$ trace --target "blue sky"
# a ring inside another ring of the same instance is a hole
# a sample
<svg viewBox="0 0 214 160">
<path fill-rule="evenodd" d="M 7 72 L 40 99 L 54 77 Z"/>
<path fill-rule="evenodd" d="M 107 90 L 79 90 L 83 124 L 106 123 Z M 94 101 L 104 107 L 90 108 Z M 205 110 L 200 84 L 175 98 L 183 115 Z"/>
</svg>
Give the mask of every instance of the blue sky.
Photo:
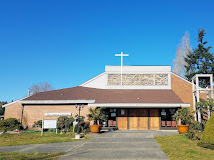
<svg viewBox="0 0 214 160">
<path fill-rule="evenodd" d="M 62 1 L 54 0 L 23 0 L 6 1 L 0 0 L 0 58 L 1 62 L 0 69 L 1 76 L 0 81 L 0 101 L 8 101 L 15 100 L 27 95 L 28 88 L 33 84 L 46 81 L 52 84 L 55 89 L 66 88 L 76 86 L 97 75 L 103 72 L 105 65 L 120 65 L 120 58 L 113 55 L 122 51 L 131 55 L 124 58 L 124 65 L 172 65 L 172 62 L 175 57 L 176 48 L 185 32 L 189 30 L 191 41 L 191 45 L 195 48 L 196 44 L 197 31 L 200 27 L 205 29 L 207 34 L 205 38 L 208 42 L 208 45 L 214 46 L 214 23 L 213 19 L 214 13 L 212 1 L 186 0 L 132 0 L 128 1 L 124 0 L 89 0 Z"/>
</svg>

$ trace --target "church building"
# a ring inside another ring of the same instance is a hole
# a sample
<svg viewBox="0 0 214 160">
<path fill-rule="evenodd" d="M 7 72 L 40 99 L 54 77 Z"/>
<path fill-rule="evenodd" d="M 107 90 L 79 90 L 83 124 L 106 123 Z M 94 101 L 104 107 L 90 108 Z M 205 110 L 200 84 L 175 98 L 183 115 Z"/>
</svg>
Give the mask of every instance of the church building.
<svg viewBox="0 0 214 160">
<path fill-rule="evenodd" d="M 89 107 L 105 107 L 106 113 L 108 116 L 106 120 L 103 124 L 104 127 L 116 127 L 120 130 L 152 130 L 175 129 L 177 124 L 173 121 L 172 116 L 179 107 L 190 107 L 192 111 L 194 110 L 193 99 L 192 83 L 171 72 L 171 66 L 122 66 L 105 66 L 105 71 L 97 76 L 76 87 L 49 91 L 45 92 L 40 92 L 24 98 L 5 105 L 5 119 L 12 117 L 18 119 L 30 128 L 34 123 L 36 121 L 44 119 L 55 119 L 62 115 L 74 116 L 79 113 L 75 106 L 77 104 L 84 104 L 84 107 L 81 111 L 81 115 L 86 117 L 89 112 Z"/>
</svg>

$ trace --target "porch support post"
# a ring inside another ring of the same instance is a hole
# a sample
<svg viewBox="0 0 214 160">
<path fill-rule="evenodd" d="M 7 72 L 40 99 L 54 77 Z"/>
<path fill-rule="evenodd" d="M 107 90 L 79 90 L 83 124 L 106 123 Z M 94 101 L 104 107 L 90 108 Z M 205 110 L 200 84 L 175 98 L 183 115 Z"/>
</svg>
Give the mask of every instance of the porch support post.
<svg viewBox="0 0 214 160">
<path fill-rule="evenodd" d="M 195 121 L 197 121 L 196 109 L 196 105 L 195 107 L 196 103 L 195 100 L 196 102 L 195 97 L 195 92 L 194 79 L 192 79 L 192 85 L 193 99 L 193 106 L 194 112 L 195 110 L 194 117 Z"/>
<path fill-rule="evenodd" d="M 197 102 L 199 102 L 200 101 L 199 96 L 199 79 L 197 74 L 196 76 L 196 92 Z M 198 111 L 198 122 L 201 122 L 201 112 L 199 108 Z M 198 106 L 197 105 L 197 107 L 198 107 Z M 200 106 L 199 105 L 199 107 L 200 107 Z"/>
<path fill-rule="evenodd" d="M 148 109 L 148 130 L 150 130 L 150 109 Z"/>
<path fill-rule="evenodd" d="M 129 128 L 129 113 L 130 109 L 127 109 L 127 131 Z"/>
</svg>

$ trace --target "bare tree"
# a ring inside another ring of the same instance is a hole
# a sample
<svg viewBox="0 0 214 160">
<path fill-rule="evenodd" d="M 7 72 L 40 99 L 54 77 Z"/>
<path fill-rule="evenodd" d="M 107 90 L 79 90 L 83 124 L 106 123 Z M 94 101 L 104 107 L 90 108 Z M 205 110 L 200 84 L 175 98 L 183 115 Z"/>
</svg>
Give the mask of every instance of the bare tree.
<svg viewBox="0 0 214 160">
<path fill-rule="evenodd" d="M 49 91 L 54 89 L 54 87 L 50 84 L 47 82 L 42 82 L 38 84 L 33 84 L 29 89 L 31 93 L 32 94 L 36 94 L 34 93 Z"/>
<path fill-rule="evenodd" d="M 185 32 L 185 33 L 181 40 L 181 43 L 177 46 L 176 55 L 175 54 L 176 59 L 173 60 L 173 72 L 182 77 L 185 78 L 186 72 L 187 72 L 185 67 L 186 63 L 184 59 L 188 53 L 192 51 L 192 47 L 190 45 L 190 37 L 189 32 Z"/>
<path fill-rule="evenodd" d="M 182 64 L 182 54 L 181 56 L 182 52 L 180 43 L 177 47 L 176 52 L 176 56 L 175 54 L 176 58 L 176 59 L 173 60 L 173 72 L 179 75 L 181 75 L 182 71 L 181 62 Z"/>
</svg>

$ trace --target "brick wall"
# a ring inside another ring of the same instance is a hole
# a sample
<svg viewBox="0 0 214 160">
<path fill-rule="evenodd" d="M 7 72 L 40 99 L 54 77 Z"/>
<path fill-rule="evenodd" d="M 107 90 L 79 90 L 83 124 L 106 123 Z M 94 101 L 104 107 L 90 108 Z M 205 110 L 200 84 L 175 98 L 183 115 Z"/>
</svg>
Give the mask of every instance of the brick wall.
<svg viewBox="0 0 214 160">
<path fill-rule="evenodd" d="M 56 119 L 60 116 L 44 116 L 45 113 L 72 113 L 73 118 L 77 113 L 78 115 L 78 109 L 76 109 L 75 105 L 24 105 L 23 123 L 29 124 L 28 125 L 28 127 L 31 128 L 35 121 L 42 120 L 43 118 L 46 119 Z M 88 106 L 84 106 L 84 108 L 80 111 L 81 116 L 85 116 L 85 120 L 87 120 L 87 115 L 89 112 L 89 108 Z"/>
<path fill-rule="evenodd" d="M 4 119 L 13 118 L 15 118 L 19 120 L 19 121 L 21 120 L 22 110 L 22 104 L 18 102 L 15 103 L 5 107 Z"/>
<path fill-rule="evenodd" d="M 184 103 L 190 103 L 190 107 L 192 111 L 193 109 L 193 99 L 192 88 L 192 84 L 187 82 L 181 78 L 178 77 L 172 74 L 171 75 L 171 87 L 172 89 Z"/>
</svg>

